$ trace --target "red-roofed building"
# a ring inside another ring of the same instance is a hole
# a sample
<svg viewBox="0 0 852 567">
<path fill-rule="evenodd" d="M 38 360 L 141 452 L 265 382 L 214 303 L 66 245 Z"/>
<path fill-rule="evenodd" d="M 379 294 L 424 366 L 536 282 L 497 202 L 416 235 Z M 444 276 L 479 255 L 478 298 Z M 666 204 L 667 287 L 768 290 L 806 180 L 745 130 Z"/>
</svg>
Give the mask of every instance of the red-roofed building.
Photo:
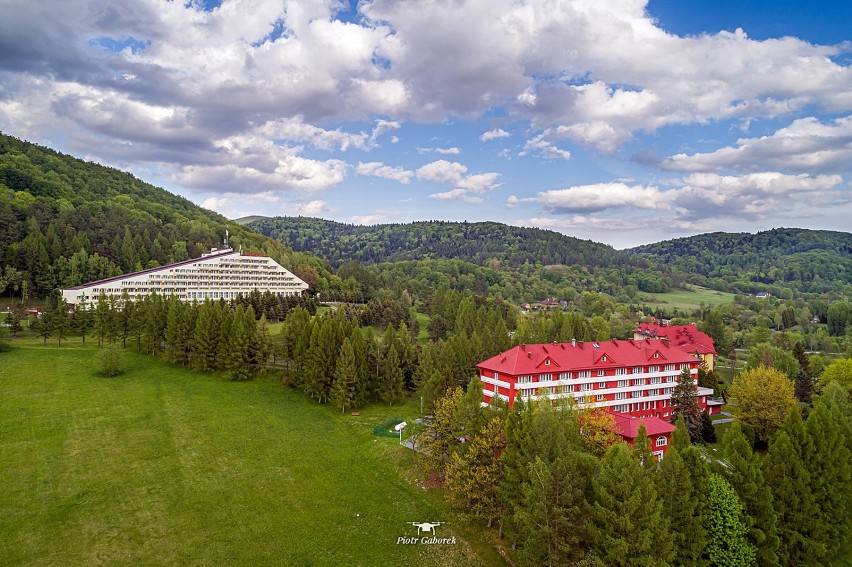
<svg viewBox="0 0 852 567">
<path fill-rule="evenodd" d="M 646 431 L 651 443 L 651 451 L 658 460 L 662 460 L 667 450 L 671 440 L 671 435 L 676 429 L 675 425 L 654 416 L 644 418 L 632 417 L 623 413 L 611 412 L 615 419 L 616 431 L 629 445 L 633 446 L 635 439 L 638 435 L 639 426 L 644 424 Z"/>
<path fill-rule="evenodd" d="M 695 324 L 681 325 L 671 325 L 652 323 L 641 323 L 634 331 L 634 340 L 649 338 L 668 338 L 672 345 L 686 352 L 700 357 L 706 364 L 709 370 L 715 370 L 715 360 L 718 355 L 713 339 L 707 334 L 697 330 Z"/>
<path fill-rule="evenodd" d="M 483 387 L 484 402 L 488 403 L 497 395 L 511 406 L 517 396 L 527 399 L 572 397 L 578 402 L 637 417 L 655 417 L 668 420 L 671 416 L 671 395 L 681 371 L 688 368 L 696 381 L 699 359 L 662 339 L 616 340 L 596 342 L 574 341 L 567 343 L 520 345 L 482 362 L 477 365 Z M 706 411 L 708 397 L 714 392 L 707 388 L 698 388 L 699 405 Z"/>
</svg>

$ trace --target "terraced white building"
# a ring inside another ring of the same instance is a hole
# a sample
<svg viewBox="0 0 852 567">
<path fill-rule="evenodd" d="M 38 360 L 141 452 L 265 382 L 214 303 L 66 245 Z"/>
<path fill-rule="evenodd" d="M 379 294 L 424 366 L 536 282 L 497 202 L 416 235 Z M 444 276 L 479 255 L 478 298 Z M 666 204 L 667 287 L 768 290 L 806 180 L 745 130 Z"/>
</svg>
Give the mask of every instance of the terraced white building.
<svg viewBox="0 0 852 567">
<path fill-rule="evenodd" d="M 229 300 L 241 295 L 247 295 L 255 289 L 281 296 L 297 296 L 307 289 L 308 285 L 269 257 L 226 248 L 212 250 L 198 258 L 101 280 L 62 290 L 62 294 L 67 304 L 75 305 L 84 301 L 91 303 L 97 301 L 101 293 L 118 298 L 126 291 L 132 301 L 140 299 L 154 292 L 166 296 L 174 295 L 186 302 L 223 299 Z"/>
</svg>

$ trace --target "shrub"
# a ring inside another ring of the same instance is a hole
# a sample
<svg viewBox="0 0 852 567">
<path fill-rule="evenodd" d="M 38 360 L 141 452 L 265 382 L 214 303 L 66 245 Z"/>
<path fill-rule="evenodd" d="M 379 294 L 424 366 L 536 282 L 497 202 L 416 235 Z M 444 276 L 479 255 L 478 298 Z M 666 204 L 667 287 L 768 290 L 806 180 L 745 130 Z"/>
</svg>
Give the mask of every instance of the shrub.
<svg viewBox="0 0 852 567">
<path fill-rule="evenodd" d="M 97 366 L 98 374 L 108 377 L 114 377 L 120 375 L 125 371 L 124 362 L 124 357 L 121 348 L 115 345 L 111 345 L 100 350 L 97 356 Z"/>
</svg>

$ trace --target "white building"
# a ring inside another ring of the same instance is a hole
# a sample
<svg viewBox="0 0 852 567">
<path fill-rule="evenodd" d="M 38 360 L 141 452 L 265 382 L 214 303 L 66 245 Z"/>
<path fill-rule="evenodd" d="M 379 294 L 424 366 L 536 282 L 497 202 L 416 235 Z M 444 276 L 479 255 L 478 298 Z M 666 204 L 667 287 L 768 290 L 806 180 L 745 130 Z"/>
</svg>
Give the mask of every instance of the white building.
<svg viewBox="0 0 852 567">
<path fill-rule="evenodd" d="M 101 293 L 119 298 L 126 290 L 131 300 L 140 299 L 154 292 L 164 296 L 176 295 L 181 301 L 229 300 L 241 295 L 247 295 L 255 289 L 281 296 L 298 296 L 309 286 L 269 257 L 226 249 L 214 249 L 198 258 L 146 270 L 105 279 L 62 290 L 62 295 L 68 305 L 84 302 L 96 302 Z"/>
</svg>

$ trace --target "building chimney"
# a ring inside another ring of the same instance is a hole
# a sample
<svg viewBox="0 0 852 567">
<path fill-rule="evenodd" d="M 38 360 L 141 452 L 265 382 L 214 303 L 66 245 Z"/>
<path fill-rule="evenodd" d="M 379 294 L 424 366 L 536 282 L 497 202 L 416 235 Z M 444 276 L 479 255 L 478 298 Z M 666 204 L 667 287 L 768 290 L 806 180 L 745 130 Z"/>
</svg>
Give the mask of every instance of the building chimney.
<svg viewBox="0 0 852 567">
<path fill-rule="evenodd" d="M 572 345 L 572 347 L 576 347 L 576 339 L 572 339 L 571 343 Z"/>
</svg>

